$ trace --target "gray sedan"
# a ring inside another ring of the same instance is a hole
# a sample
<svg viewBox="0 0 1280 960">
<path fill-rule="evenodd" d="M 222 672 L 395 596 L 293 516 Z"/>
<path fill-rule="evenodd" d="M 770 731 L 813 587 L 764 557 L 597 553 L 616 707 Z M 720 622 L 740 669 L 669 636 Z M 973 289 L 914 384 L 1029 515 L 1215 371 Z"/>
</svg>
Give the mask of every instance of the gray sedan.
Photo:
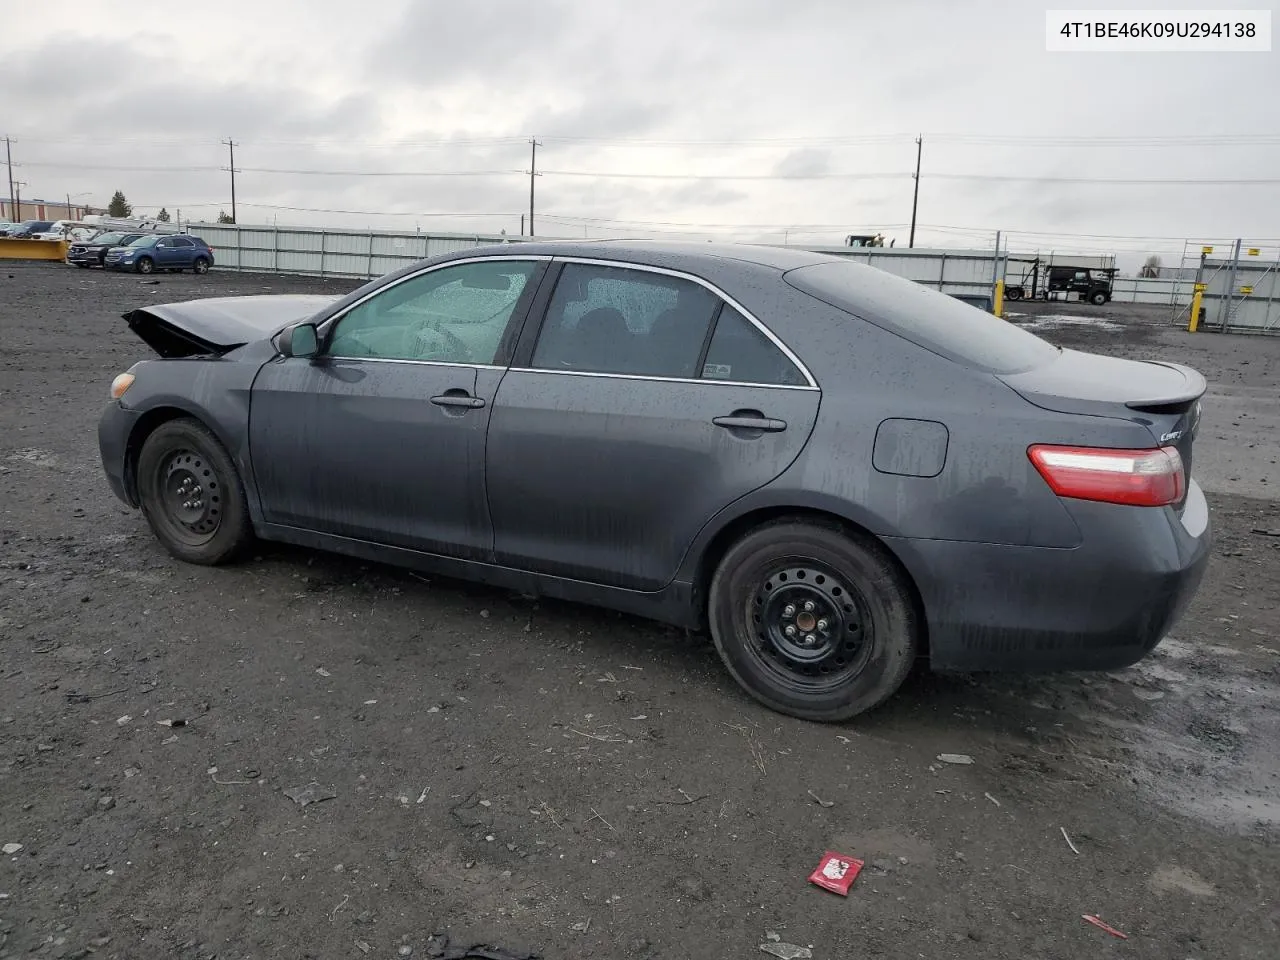
<svg viewBox="0 0 1280 960">
<path fill-rule="evenodd" d="M 160 357 L 140 362 L 115 380 L 98 432 L 103 466 L 116 496 L 142 511 L 158 539 L 179 560 L 212 565 L 237 557 L 256 536 L 597 605 L 708 631 L 729 671 L 749 694 L 777 711 L 819 721 L 847 720 L 892 696 L 918 658 L 939 670 L 1113 668 L 1135 663 L 1161 640 L 1194 594 L 1207 562 L 1210 536 L 1206 500 L 1189 472 L 1205 379 L 1184 365 L 1108 358 L 1057 348 L 968 304 L 866 266 L 819 254 L 753 246 L 647 243 L 502 244 L 415 263 L 341 298 L 287 296 L 230 298 L 137 308 L 126 321 Z"/>
</svg>

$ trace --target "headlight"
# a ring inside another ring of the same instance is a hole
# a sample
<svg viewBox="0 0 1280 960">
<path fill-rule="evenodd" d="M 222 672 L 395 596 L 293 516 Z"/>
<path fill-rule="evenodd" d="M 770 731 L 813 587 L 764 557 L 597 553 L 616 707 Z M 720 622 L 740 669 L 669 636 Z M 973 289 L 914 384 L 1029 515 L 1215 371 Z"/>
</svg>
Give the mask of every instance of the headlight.
<svg viewBox="0 0 1280 960">
<path fill-rule="evenodd" d="M 130 373 L 123 373 L 114 378 L 111 384 L 110 391 L 111 400 L 119 400 L 134 382 L 135 376 Z"/>
</svg>

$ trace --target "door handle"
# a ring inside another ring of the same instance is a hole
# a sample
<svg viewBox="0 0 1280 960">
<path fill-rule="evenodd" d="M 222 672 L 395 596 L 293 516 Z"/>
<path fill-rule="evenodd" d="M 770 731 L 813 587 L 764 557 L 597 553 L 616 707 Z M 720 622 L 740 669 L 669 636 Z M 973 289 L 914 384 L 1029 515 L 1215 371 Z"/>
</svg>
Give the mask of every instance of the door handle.
<svg viewBox="0 0 1280 960">
<path fill-rule="evenodd" d="M 715 417 L 712 422 L 716 425 L 730 430 L 744 430 L 770 432 L 780 432 L 785 430 L 787 426 L 785 421 L 760 415 L 747 415 L 735 414 L 735 415 Z"/>
<path fill-rule="evenodd" d="M 483 408 L 486 404 L 484 399 L 467 394 L 463 391 L 451 392 L 429 398 L 430 402 L 436 406 L 474 409 Z"/>
</svg>

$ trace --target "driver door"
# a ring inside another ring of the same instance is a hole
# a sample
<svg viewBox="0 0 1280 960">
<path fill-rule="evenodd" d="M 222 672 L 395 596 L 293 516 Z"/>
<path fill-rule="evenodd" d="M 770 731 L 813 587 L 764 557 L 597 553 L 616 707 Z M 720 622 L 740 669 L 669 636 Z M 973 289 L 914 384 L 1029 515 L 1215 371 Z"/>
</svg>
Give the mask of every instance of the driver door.
<svg viewBox="0 0 1280 960">
<path fill-rule="evenodd" d="M 466 559 L 485 560 L 492 556 L 493 537 L 485 487 L 485 442 L 493 398 L 546 263 L 536 259 L 491 258 L 444 265 L 397 280 L 376 290 L 321 326 L 321 352 L 316 358 L 277 358 L 264 366 L 252 386 L 249 447 L 265 522 Z"/>
</svg>

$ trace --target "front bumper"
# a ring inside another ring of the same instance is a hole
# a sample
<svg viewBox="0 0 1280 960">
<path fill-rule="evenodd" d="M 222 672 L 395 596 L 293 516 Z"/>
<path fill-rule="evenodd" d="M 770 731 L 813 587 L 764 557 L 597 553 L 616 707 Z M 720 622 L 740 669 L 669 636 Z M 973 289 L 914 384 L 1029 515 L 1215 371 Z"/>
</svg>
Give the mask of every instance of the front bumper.
<svg viewBox="0 0 1280 960">
<path fill-rule="evenodd" d="M 1061 549 L 950 541 L 891 539 L 887 541 L 911 573 L 921 593 L 928 626 L 932 667 L 943 671 L 1113 669 L 1133 664 L 1150 652 L 1179 620 L 1198 589 L 1208 561 L 1212 541 L 1207 505 L 1201 488 L 1192 480 L 1183 512 L 1063 500 L 1083 534 L 1080 547 Z"/>
<path fill-rule="evenodd" d="M 85 263 L 93 265 L 98 265 L 101 261 L 101 253 L 97 250 L 73 250 L 68 251 L 66 262 L 73 264 L 80 263 Z"/>
<path fill-rule="evenodd" d="M 129 478 L 128 443 L 139 414 L 122 406 L 119 401 L 110 401 L 99 418 L 98 437 L 101 462 L 109 484 L 114 495 L 129 507 L 139 507 L 136 493 Z"/>
</svg>

